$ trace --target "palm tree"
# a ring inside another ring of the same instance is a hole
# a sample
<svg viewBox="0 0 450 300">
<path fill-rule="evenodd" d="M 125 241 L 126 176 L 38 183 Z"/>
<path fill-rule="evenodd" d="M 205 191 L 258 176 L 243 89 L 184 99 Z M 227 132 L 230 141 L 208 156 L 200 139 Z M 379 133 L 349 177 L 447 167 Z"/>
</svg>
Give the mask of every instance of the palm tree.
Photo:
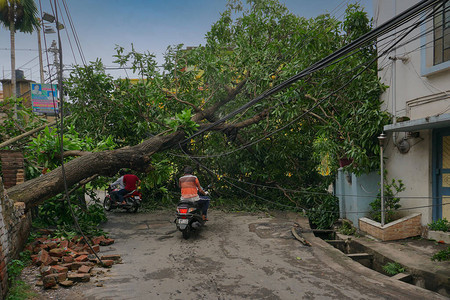
<svg viewBox="0 0 450 300">
<path fill-rule="evenodd" d="M 16 93 L 15 54 L 15 32 L 18 30 L 25 33 L 32 33 L 34 29 L 39 30 L 40 24 L 37 17 L 38 11 L 34 0 L 0 0 L 0 23 L 4 25 L 10 31 L 11 51 L 11 81 L 12 95 L 15 99 Z"/>
</svg>

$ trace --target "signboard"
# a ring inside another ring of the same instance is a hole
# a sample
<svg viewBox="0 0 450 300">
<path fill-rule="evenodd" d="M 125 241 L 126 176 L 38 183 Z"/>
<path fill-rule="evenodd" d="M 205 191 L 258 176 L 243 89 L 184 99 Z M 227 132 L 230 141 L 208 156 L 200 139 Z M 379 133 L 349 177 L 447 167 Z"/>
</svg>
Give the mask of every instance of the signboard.
<svg viewBox="0 0 450 300">
<path fill-rule="evenodd" d="M 57 114 L 59 110 L 59 105 L 57 89 L 57 84 L 47 84 L 31 83 L 31 96 L 32 106 L 33 112 L 37 113 L 52 114 Z"/>
</svg>

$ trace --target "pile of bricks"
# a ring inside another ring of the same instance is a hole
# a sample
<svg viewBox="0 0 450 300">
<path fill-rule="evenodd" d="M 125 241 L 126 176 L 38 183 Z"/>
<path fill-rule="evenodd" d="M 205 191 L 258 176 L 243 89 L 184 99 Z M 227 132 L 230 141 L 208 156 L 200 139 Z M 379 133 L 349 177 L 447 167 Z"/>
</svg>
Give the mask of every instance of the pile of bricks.
<svg viewBox="0 0 450 300">
<path fill-rule="evenodd" d="M 69 287 L 78 282 L 89 282 L 93 272 L 93 267 L 97 265 L 108 268 L 121 261 L 120 255 L 106 255 L 100 257 L 102 264 L 94 253 L 100 252 L 100 246 L 107 246 L 113 244 L 114 240 L 102 236 L 93 238 L 91 247 L 80 238 L 74 238 L 70 241 L 57 238 L 53 238 L 44 237 L 38 238 L 26 246 L 24 250 L 28 250 L 32 253 L 31 257 L 34 265 L 38 266 L 41 276 L 41 280 L 36 284 L 42 286 L 47 289 L 52 288 L 57 288 L 58 286 Z"/>
</svg>

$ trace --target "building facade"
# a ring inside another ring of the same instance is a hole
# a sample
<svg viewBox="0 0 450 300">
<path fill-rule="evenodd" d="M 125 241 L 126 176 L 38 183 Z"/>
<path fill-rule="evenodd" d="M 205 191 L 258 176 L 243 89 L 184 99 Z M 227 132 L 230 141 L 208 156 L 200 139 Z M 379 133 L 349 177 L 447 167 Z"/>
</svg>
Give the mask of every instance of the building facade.
<svg viewBox="0 0 450 300">
<path fill-rule="evenodd" d="M 422 213 L 422 226 L 442 218 L 450 219 L 450 0 L 445 1 L 436 1 L 431 8 L 416 18 L 388 33 L 377 41 L 378 52 L 381 56 L 378 61 L 379 76 L 384 84 L 388 87 L 382 96 L 386 110 L 392 115 L 392 124 L 385 126 L 384 130 L 388 137 L 385 149 L 385 168 L 387 172 L 387 183 L 393 179 L 402 180 L 406 189 L 397 195 L 401 198 L 401 212 L 403 216 L 414 213 Z M 374 0 L 374 27 L 380 25 L 421 1 L 415 0 Z"/>
</svg>

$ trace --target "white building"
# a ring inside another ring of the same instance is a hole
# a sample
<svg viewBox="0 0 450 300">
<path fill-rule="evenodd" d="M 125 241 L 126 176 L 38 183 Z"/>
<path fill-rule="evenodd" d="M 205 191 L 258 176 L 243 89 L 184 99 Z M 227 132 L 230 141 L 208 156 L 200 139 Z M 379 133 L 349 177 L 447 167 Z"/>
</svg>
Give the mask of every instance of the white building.
<svg viewBox="0 0 450 300">
<path fill-rule="evenodd" d="M 396 47 L 378 59 L 380 80 L 389 87 L 382 96 L 387 111 L 393 115 L 392 124 L 385 126 L 384 130 L 388 137 L 385 153 L 385 166 L 388 180 L 401 179 L 407 189 L 400 194 L 403 216 L 417 212 L 422 213 L 422 226 L 444 217 L 450 220 L 450 0 L 435 3 L 432 9 L 426 11 L 419 17 L 378 39 L 378 50 L 380 54 L 408 31 L 412 30 Z M 423 1 L 413 0 L 374 0 L 374 26 L 376 27 L 416 4 Z"/>
</svg>

